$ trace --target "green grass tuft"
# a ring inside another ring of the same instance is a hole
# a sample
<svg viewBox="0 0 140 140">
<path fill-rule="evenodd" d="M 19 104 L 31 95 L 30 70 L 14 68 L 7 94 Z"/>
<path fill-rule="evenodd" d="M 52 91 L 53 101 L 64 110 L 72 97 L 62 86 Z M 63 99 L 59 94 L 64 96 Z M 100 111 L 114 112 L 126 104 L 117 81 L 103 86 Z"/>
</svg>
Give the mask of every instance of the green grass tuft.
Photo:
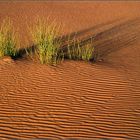
<svg viewBox="0 0 140 140">
<path fill-rule="evenodd" d="M 37 23 L 30 28 L 30 29 L 32 37 L 33 42 L 36 44 L 36 55 L 37 55 L 39 59 L 42 64 L 48 64 L 55 65 L 59 62 L 63 60 L 62 53 L 60 50 L 61 44 L 62 43 L 60 37 L 58 40 L 58 38 L 60 31 L 61 26 L 60 26 L 53 21 L 54 22 L 49 23 L 48 18 L 47 20 L 43 19 L 37 19 L 36 22 Z"/>
<path fill-rule="evenodd" d="M 94 49 L 93 45 L 92 47 L 92 42 L 86 44 L 82 44 L 81 41 L 77 40 L 75 40 L 75 37 L 72 41 L 72 43 L 68 41 L 69 42 L 67 47 L 68 53 L 68 58 L 74 60 L 80 60 L 89 61 L 91 58 L 92 60 Z"/>
<path fill-rule="evenodd" d="M 10 56 L 12 57 L 16 56 L 17 49 L 16 48 L 19 42 L 17 34 L 14 29 L 13 26 L 13 24 L 11 20 L 9 19 L 11 18 L 8 18 L 4 19 L 0 27 L 0 57 L 6 56 Z"/>
</svg>

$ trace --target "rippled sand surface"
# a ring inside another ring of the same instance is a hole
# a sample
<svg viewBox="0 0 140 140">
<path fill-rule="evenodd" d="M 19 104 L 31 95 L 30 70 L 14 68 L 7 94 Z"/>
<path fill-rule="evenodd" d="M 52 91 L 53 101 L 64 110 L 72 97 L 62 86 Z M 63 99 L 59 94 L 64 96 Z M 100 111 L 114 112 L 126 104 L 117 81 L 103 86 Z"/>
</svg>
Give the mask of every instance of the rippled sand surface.
<svg viewBox="0 0 140 140">
<path fill-rule="evenodd" d="M 25 20 L 32 21 L 35 15 L 46 16 L 51 13 L 52 17 L 56 17 L 65 24 L 65 33 L 76 31 L 80 33 L 79 36 L 84 37 L 91 35 L 95 36 L 95 47 L 103 61 L 95 63 L 89 63 L 78 61 L 66 61 L 56 67 L 47 66 L 26 59 L 12 60 L 8 57 L 0 60 L 0 140 L 11 139 L 46 139 L 59 140 L 63 139 L 70 140 L 78 139 L 82 140 L 105 139 L 118 140 L 131 139 L 140 140 L 140 53 L 140 3 L 136 2 L 79 2 L 0 2 L 0 21 L 6 16 L 9 16 L 14 19 L 14 24 L 20 29 L 23 41 L 23 43 L 27 33 L 25 26 Z"/>
</svg>

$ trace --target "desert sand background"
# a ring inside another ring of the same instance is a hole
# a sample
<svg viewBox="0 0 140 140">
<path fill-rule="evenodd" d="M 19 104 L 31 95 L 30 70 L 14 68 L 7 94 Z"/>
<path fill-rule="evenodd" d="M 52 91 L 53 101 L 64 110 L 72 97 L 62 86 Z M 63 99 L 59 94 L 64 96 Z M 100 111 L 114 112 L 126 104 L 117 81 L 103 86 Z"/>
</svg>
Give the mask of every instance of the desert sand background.
<svg viewBox="0 0 140 140">
<path fill-rule="evenodd" d="M 127 139 L 140 140 L 140 53 L 140 2 L 105 2 L 101 1 L 87 2 L 77 2 L 73 1 L 65 2 L 32 2 L 0 2 L 0 22 L 7 16 L 11 17 L 14 21 L 15 28 L 19 28 L 22 41 L 21 47 L 26 47 L 26 40 L 28 37 L 28 32 L 26 26 L 27 22 L 31 23 L 36 16 L 45 17 L 49 15 L 53 18 L 57 18 L 58 21 L 64 23 L 64 34 L 74 32 L 78 32 L 80 37 L 94 36 L 95 46 L 95 50 L 100 54 L 100 58 L 104 61 L 93 63 L 87 63 L 79 61 L 66 61 L 56 67 L 46 66 L 26 59 L 10 60 L 0 60 L 0 139 L 44 139 L 52 139 L 56 140 L 65 139 L 82 139 L 80 140 L 107 139 L 119 140 Z"/>
</svg>

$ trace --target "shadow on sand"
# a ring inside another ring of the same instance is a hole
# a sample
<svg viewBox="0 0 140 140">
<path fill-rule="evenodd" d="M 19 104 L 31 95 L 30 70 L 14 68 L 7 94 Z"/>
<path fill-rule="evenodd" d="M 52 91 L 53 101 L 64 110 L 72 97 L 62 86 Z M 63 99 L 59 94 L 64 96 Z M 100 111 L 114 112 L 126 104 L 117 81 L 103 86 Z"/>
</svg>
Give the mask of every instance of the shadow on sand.
<svg viewBox="0 0 140 140">
<path fill-rule="evenodd" d="M 138 41 L 140 37 L 140 18 L 136 18 L 134 19 L 128 20 L 124 22 L 122 22 L 107 29 L 105 29 L 99 32 L 96 31 L 96 33 L 93 31 L 96 30 L 99 28 L 103 28 L 107 25 L 112 25 L 117 21 L 107 22 L 109 23 L 100 24 L 90 28 L 79 31 L 76 33 L 74 33 L 74 32 L 68 35 L 65 35 L 61 37 L 62 40 L 64 45 L 61 48 L 64 53 L 65 58 L 67 58 L 67 51 L 68 53 L 67 46 L 67 38 L 70 36 L 71 41 L 75 36 L 75 38 L 79 38 L 80 36 L 81 47 L 86 44 L 90 42 L 92 42 L 92 44 L 94 48 L 93 56 L 91 60 L 96 62 L 103 58 L 110 53 L 115 51 L 119 50 L 124 47 L 128 47 Z M 36 45 L 33 45 L 25 49 L 24 48 L 20 49 L 17 55 L 14 59 L 20 58 L 26 55 L 26 51 L 30 51 L 34 52 L 36 47 Z M 72 43 L 71 42 L 70 47 L 74 44 Z M 84 36 L 83 38 L 81 37 Z"/>
</svg>

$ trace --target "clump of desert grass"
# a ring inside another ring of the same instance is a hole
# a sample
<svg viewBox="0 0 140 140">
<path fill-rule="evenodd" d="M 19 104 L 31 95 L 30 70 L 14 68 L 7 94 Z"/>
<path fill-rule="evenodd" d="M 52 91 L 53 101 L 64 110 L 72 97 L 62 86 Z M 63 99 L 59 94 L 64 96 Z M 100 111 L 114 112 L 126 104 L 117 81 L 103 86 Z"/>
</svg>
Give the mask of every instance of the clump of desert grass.
<svg viewBox="0 0 140 140">
<path fill-rule="evenodd" d="M 67 50 L 67 55 L 69 59 L 76 60 L 90 61 L 93 57 L 94 48 L 92 42 L 93 41 L 83 44 L 85 43 L 81 43 L 83 42 L 79 40 L 74 37 L 72 41 L 68 41 Z"/>
<path fill-rule="evenodd" d="M 19 47 L 19 42 L 18 35 L 14 28 L 13 23 L 10 19 L 11 18 L 6 17 L 8 18 L 5 18 L 2 22 L 0 26 L 0 57 L 7 56 L 15 57 L 17 52 L 17 47 Z"/>
<path fill-rule="evenodd" d="M 51 19 L 47 18 L 48 19 L 40 18 L 42 19 L 38 18 L 37 17 L 36 22 L 33 26 L 29 28 L 31 33 L 32 41 L 34 42 L 35 46 L 35 54 L 39 59 L 42 64 L 45 64 L 56 65 L 63 60 L 63 53 L 60 49 L 60 48 L 62 44 L 61 37 L 59 37 L 61 28 L 61 25 L 56 24 L 55 20 L 51 21 L 52 22 L 48 21 Z"/>
<path fill-rule="evenodd" d="M 31 58 L 39 59 L 40 63 L 42 64 L 46 64 L 55 66 L 66 58 L 70 59 L 71 60 L 77 60 L 90 61 L 93 57 L 94 48 L 93 45 L 92 41 L 90 42 L 85 42 L 81 40 L 76 39 L 76 34 L 74 37 L 70 37 L 70 35 L 68 35 L 68 39 L 64 40 L 63 36 L 61 36 L 62 26 L 62 24 L 57 24 L 59 23 L 55 21 L 57 20 L 50 20 L 50 18 L 44 19 L 46 18 L 41 18 L 37 17 L 35 21 L 32 25 L 28 26 L 30 32 L 32 44 L 34 44 L 30 47 L 25 47 L 25 49 L 18 49 L 19 47 L 19 40 L 18 35 L 13 26 L 13 22 L 8 18 L 4 19 L 0 27 L 0 57 L 6 56 L 10 56 L 13 58 L 20 56 L 25 54 Z"/>
</svg>

